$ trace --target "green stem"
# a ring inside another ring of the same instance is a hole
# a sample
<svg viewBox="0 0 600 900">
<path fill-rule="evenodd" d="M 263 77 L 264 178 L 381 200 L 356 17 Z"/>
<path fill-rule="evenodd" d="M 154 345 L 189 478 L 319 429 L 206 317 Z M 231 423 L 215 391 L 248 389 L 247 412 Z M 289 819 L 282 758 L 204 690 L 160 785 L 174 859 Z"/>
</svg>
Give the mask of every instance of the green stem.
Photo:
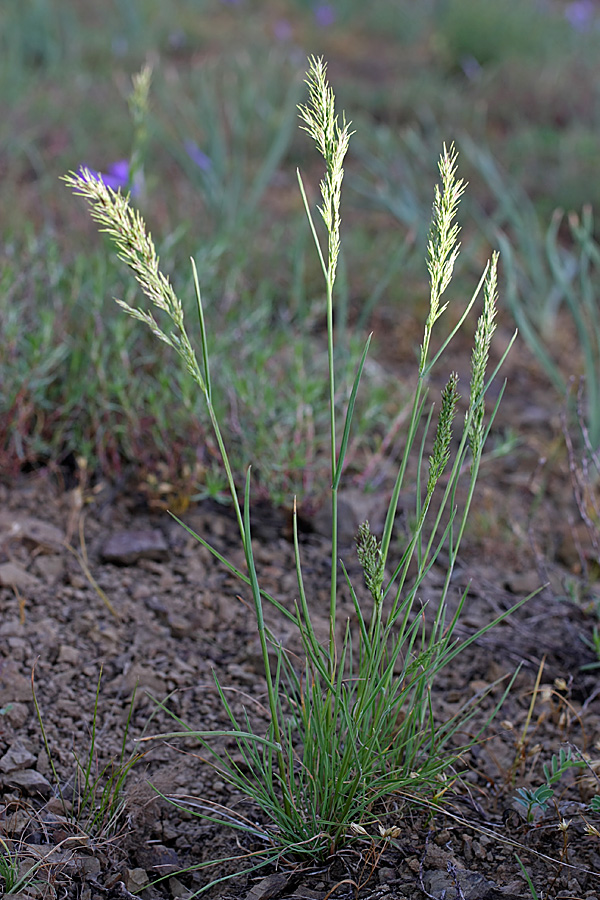
<svg viewBox="0 0 600 900">
<path fill-rule="evenodd" d="M 277 703 L 270 666 L 261 594 L 252 552 L 250 525 L 250 503 L 249 494 L 250 468 L 247 475 L 243 516 L 238 499 L 234 479 L 226 449 L 208 391 L 206 391 L 205 396 L 209 414 L 224 466 L 231 495 L 235 510 L 245 555 L 253 598 L 263 665 L 267 687 L 269 709 L 275 742 L 279 746 L 276 752 L 283 793 L 284 805 L 287 815 L 291 812 L 287 792 L 285 788 L 287 779 L 285 762 L 281 745 L 281 734 L 279 725 Z"/>
<path fill-rule="evenodd" d="M 217 442 L 225 470 L 229 489 L 235 511 L 239 529 L 244 549 L 246 551 L 246 536 L 243 518 L 237 494 L 233 473 L 230 464 L 226 448 L 222 437 L 217 418 L 209 395 L 205 391 L 205 397 L 210 419 Z"/>
<path fill-rule="evenodd" d="M 335 635 L 337 584 L 337 555 L 338 533 L 338 488 L 334 486 L 337 466 L 336 451 L 335 393 L 334 353 L 333 334 L 333 281 L 331 275 L 331 262 L 327 279 L 327 320 L 328 354 L 329 395 L 330 417 L 331 462 L 331 501 L 332 521 L 331 556 L 330 614 L 329 659 L 330 674 L 332 677 L 335 667 Z"/>
<path fill-rule="evenodd" d="M 422 407 L 423 379 L 420 375 L 415 393 L 408 432 L 407 441 L 387 512 L 382 539 L 381 553 L 384 566 L 387 559 L 399 497 L 405 474 L 411 449 Z"/>
<path fill-rule="evenodd" d="M 262 599 L 253 557 L 250 526 L 250 466 L 247 473 L 244 500 L 244 512 L 243 521 L 245 554 L 250 577 L 262 658 L 267 686 L 268 701 L 274 740 L 277 745 L 276 753 L 285 810 L 287 815 L 291 815 L 291 810 L 287 788 L 287 771 L 281 743 L 281 733 L 279 724 L 277 700 L 273 684 L 273 679 L 271 673 L 263 611 Z"/>
</svg>

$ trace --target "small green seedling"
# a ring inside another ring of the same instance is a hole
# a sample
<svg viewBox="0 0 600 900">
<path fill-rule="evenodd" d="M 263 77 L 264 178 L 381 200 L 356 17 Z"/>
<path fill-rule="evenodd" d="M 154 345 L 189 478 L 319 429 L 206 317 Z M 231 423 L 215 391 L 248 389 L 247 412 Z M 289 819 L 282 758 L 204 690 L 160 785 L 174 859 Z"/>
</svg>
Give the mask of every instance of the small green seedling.
<svg viewBox="0 0 600 900">
<path fill-rule="evenodd" d="M 545 783 L 536 789 L 520 788 L 516 791 L 515 799 L 518 804 L 525 808 L 526 820 L 528 824 L 533 823 L 537 815 L 542 815 L 546 810 L 549 803 L 553 798 L 555 793 L 552 785 L 556 785 L 564 773 L 570 769 L 583 767 L 585 763 L 581 760 L 574 759 L 570 747 L 566 750 L 561 747 L 558 757 L 554 754 L 549 764 L 544 762 L 543 769 Z"/>
</svg>

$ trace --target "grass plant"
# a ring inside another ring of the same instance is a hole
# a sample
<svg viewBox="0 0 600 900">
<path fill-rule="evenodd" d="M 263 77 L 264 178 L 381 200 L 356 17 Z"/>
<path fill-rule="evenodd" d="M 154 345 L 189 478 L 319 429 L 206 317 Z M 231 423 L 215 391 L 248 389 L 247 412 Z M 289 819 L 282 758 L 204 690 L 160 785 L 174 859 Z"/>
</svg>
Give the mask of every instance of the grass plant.
<svg viewBox="0 0 600 900">
<path fill-rule="evenodd" d="M 505 59 L 524 58 L 535 58 L 552 51 L 556 44 L 556 37 L 568 27 L 542 8 L 523 0 L 508 0 L 501 7 L 488 0 L 448 0 L 443 6 L 439 19 L 439 39 L 448 62 L 458 68 L 480 67 L 497 63 Z"/>
<path fill-rule="evenodd" d="M 294 128 L 293 112 L 301 92 L 301 81 L 295 68 L 278 51 L 263 56 L 259 73 L 250 54 L 241 55 L 233 61 L 209 64 L 180 77 L 185 82 L 174 98 L 171 86 L 167 82 L 159 85 L 157 101 L 167 125 L 164 133 L 167 147 L 184 171 L 191 187 L 201 194 L 204 213 L 210 225 L 210 240 L 224 252 L 236 244 L 241 234 L 257 227 L 257 217 L 263 215 L 260 204 L 290 145 Z M 198 118 L 198 108 L 203 110 L 202 118 Z"/>
<path fill-rule="evenodd" d="M 170 735 L 194 735 L 221 776 L 262 810 L 267 824 L 251 827 L 239 817 L 196 809 L 197 816 L 244 830 L 264 842 L 257 865 L 283 857 L 325 857 L 344 844 L 376 835 L 385 800 L 393 794 L 434 805 L 450 787 L 465 747 L 458 736 L 477 710 L 481 695 L 469 701 L 447 722 L 436 721 L 432 689 L 441 670 L 496 623 L 492 622 L 461 641 L 455 632 L 468 596 L 465 589 L 452 612 L 450 584 L 475 489 L 481 457 L 497 407 L 486 413 L 485 396 L 496 371 L 488 372 L 490 347 L 495 328 L 497 255 L 493 255 L 456 325 L 439 341 L 436 336 L 459 249 L 456 214 L 465 186 L 456 176 L 456 151 L 445 146 L 439 162 L 440 185 L 436 187 L 428 246 L 430 297 L 403 454 L 382 535 L 373 534 L 368 522 L 362 524 L 357 540 L 358 558 L 364 574 L 366 591 L 351 582 L 346 568 L 338 559 L 338 493 L 343 476 L 356 400 L 370 342 L 367 337 L 344 406 L 340 409 L 334 346 L 335 292 L 341 244 L 340 217 L 344 161 L 352 132 L 345 118 L 340 123 L 322 59 L 311 58 L 307 79 L 309 101 L 299 107 L 301 122 L 325 161 L 325 172 L 320 185 L 320 223 L 314 219 L 302 177 L 299 184 L 325 285 L 330 496 L 332 520 L 328 639 L 322 645 L 316 635 L 304 582 L 296 519 L 294 525 L 298 596 L 291 609 L 261 589 L 254 558 L 251 524 L 251 468 L 238 491 L 215 405 L 210 346 L 196 266 L 192 260 L 200 336 L 198 356 L 186 329 L 183 305 L 163 271 L 143 219 L 121 192 L 116 192 L 86 170 L 66 176 L 67 185 L 88 202 L 92 218 L 107 233 L 155 309 L 151 311 L 117 299 L 122 309 L 178 354 L 203 397 L 223 464 L 248 569 L 242 573 L 197 536 L 247 587 L 251 594 L 264 671 L 268 725 L 264 734 L 254 729 L 248 711 L 236 714 L 220 681 L 214 680 L 231 728 L 216 732 L 197 731 L 180 721 L 181 730 Z M 459 417 L 458 379 L 454 372 L 448 377 L 436 418 L 428 399 L 428 378 L 482 292 L 483 303 L 474 338 L 468 395 Z M 392 560 L 394 521 L 399 498 L 409 479 L 417 491 L 413 530 L 399 560 Z M 265 603 L 273 607 L 295 627 L 305 657 L 300 666 L 265 623 Z M 444 586 L 435 600 L 421 601 L 427 575 L 443 550 L 447 557 Z M 350 596 L 358 628 L 338 627 L 342 582 Z M 235 745 L 235 753 L 215 750 L 214 738 L 225 737 Z M 485 721 L 495 715 L 507 688 L 497 691 Z M 409 474 L 409 461 L 416 455 L 416 474 Z M 471 744 L 486 726 L 479 724 Z"/>
<path fill-rule="evenodd" d="M 562 399 L 570 395 L 570 379 L 582 375 L 586 389 L 577 406 L 583 413 L 579 423 L 587 432 L 584 438 L 596 450 L 600 443 L 600 325 L 597 284 L 600 261 L 600 251 L 592 207 L 585 205 L 580 213 L 555 210 L 548 227 L 544 230 L 538 210 L 520 183 L 504 171 L 485 144 L 463 133 L 460 139 L 461 148 L 480 176 L 489 199 L 473 201 L 473 213 L 485 237 L 500 246 L 505 277 L 507 305 L 521 334 Z M 380 127 L 360 152 L 370 175 L 354 179 L 357 190 L 409 229 L 407 238 L 413 235 L 417 248 L 422 241 L 423 196 L 419 188 L 424 161 L 431 155 L 430 143 L 413 130 L 406 130 L 399 139 L 387 127 Z M 557 339 L 562 321 L 568 322 L 577 351 L 575 359 L 569 354 L 570 369 L 566 369 L 561 344 Z M 576 412 L 575 404 L 570 404 L 571 412 Z"/>
<path fill-rule="evenodd" d="M 5 168 L 1 204 L 12 211 L 0 227 L 0 319 L 10 325 L 11 339 L 0 347 L 0 378 L 10 405 L 0 398 L 0 470 L 11 473 L 83 457 L 99 477 L 120 479 L 139 460 L 143 478 L 165 460 L 159 480 L 191 495 L 206 491 L 205 472 L 215 485 L 214 448 L 201 424 L 210 424 L 193 400 L 193 382 L 159 349 L 112 314 L 106 298 L 128 294 L 102 248 L 82 255 L 58 228 L 69 200 L 56 193 L 56 174 L 84 162 L 100 171 L 131 154 L 131 124 L 123 101 L 131 75 L 146 58 L 154 61 L 153 106 L 147 128 L 145 196 L 134 197 L 164 236 L 157 248 L 180 296 L 188 295 L 187 257 L 193 253 L 205 296 L 218 411 L 236 472 L 242 472 L 253 446 L 262 465 L 260 490 L 281 500 L 306 489 L 285 463 L 294 453 L 307 471 L 322 454 L 308 439 L 309 428 L 318 435 L 325 405 L 315 357 L 306 337 L 314 323 L 319 296 L 318 269 L 294 235 L 299 214 L 293 178 L 285 179 L 283 146 L 304 161 L 299 141 L 289 144 L 298 79 L 298 47 L 309 32 L 324 48 L 331 42 L 349 104 L 361 115 L 361 139 L 368 141 L 382 123 L 390 123 L 390 147 L 373 174 L 393 215 L 402 214 L 385 171 L 416 187 L 406 195 L 410 219 L 405 247 L 393 246 L 393 229 L 373 228 L 349 190 L 346 194 L 345 238 L 336 285 L 339 324 L 345 277 L 350 287 L 348 319 L 360 314 L 359 334 L 378 298 L 404 306 L 425 295 L 420 239 L 426 240 L 429 175 L 444 133 L 459 127 L 483 143 L 493 135 L 495 151 L 526 188 L 543 168 L 543 193 L 570 210 L 592 195 L 595 159 L 593 71 L 596 55 L 585 70 L 580 35 L 558 45 L 550 67 L 525 77 L 510 60 L 480 79 L 449 78 L 438 47 L 446 24 L 436 3 L 397 2 L 392 13 L 385 2 L 335 4 L 336 27 L 318 27 L 313 3 L 299 2 L 289 14 L 290 37 L 272 39 L 282 9 L 274 1 L 253 6 L 194 0 L 115 0 L 110 16 L 87 2 L 36 0 L 27 4 L 7 3 L 0 10 L 0 78 L 7 114 L 0 118 L 0 151 Z M 283 347 L 294 345 L 293 365 L 286 367 L 294 398 L 286 397 L 267 424 L 259 401 L 275 379 L 258 379 L 265 339 L 275 333 L 282 351 L 272 365 L 286 369 Z M 371 384 L 364 377 L 354 427 L 368 453 L 376 449 L 392 418 L 381 404 L 374 417 Z M 404 168 L 394 147 L 395 121 L 419 123 L 434 149 Z M 358 70 L 369 72 L 374 41 L 391 50 L 384 80 L 355 77 Z M 97 394 L 86 388 L 84 374 L 90 357 L 98 367 Z M 179 415 L 161 401 L 169 383 L 177 385 Z M 185 141 L 193 142 L 211 165 L 204 170 L 186 152 Z M 149 417 L 143 422 L 126 396 L 129 385 Z M 569 128 L 553 124 L 557 105 L 568 118 Z M 186 425 L 191 419 L 200 426 L 188 446 Z M 230 365 L 240 346 L 247 355 L 242 366 Z M 325 473 L 309 472 L 317 494 Z M 408 41 L 402 54 L 386 41 Z M 276 422 L 280 443 L 268 444 Z M 227 401 L 232 395 L 243 399 L 235 410 Z M 134 370 L 131 360 L 143 356 L 145 365 Z M 236 432 L 236 412 L 248 413 Z M 490 11 L 477 11 L 472 28 Z M 348 49 L 362 58 L 349 65 Z M 414 64 L 424 52 L 428 65 Z M 552 9 L 535 16 L 552 19 Z M 532 95 L 521 90 L 525 78 Z"/>
<path fill-rule="evenodd" d="M 75 769 L 72 781 L 67 785 L 62 784 L 56 769 L 41 710 L 38 702 L 32 672 L 32 696 L 43 741 L 65 818 L 75 828 L 94 838 L 111 838 L 124 827 L 127 808 L 124 787 L 131 770 L 142 759 L 143 754 L 138 751 L 131 753 L 126 750 L 135 700 L 135 690 L 132 696 L 124 729 L 119 758 L 110 760 L 103 768 L 98 769 L 98 710 L 102 673 L 98 678 L 90 731 L 90 738 L 87 754 L 81 757 L 73 750 Z"/>
<path fill-rule="evenodd" d="M 580 213 L 570 212 L 567 216 L 557 208 L 545 235 L 532 204 L 520 188 L 503 174 L 490 153 L 470 140 L 464 140 L 469 159 L 479 168 L 498 205 L 493 216 L 479 214 L 480 221 L 488 237 L 494 235 L 501 248 L 506 274 L 506 290 L 507 302 L 521 333 L 555 387 L 564 398 L 569 394 L 569 378 L 583 374 L 586 394 L 583 422 L 592 446 L 597 449 L 600 443 L 600 323 L 596 283 L 600 264 L 600 247 L 596 238 L 593 211 L 588 205 Z M 580 357 L 576 362 L 577 371 L 565 371 L 563 362 L 556 355 L 559 348 L 553 338 L 556 334 L 561 314 L 566 316 L 571 325 Z"/>
<path fill-rule="evenodd" d="M 0 838 L 0 882 L 3 892 L 9 894 L 19 889 L 18 885 L 19 879 L 19 858 L 17 854 L 13 852 L 4 839 Z"/>
<path fill-rule="evenodd" d="M 31 861 L 31 865 L 26 865 L 23 856 L 12 842 L 0 837 L 0 894 L 15 895 L 23 896 L 28 889 L 35 891 L 38 885 L 43 883 L 36 874 L 46 862 L 43 858 L 36 861 Z"/>
<path fill-rule="evenodd" d="M 179 104 L 170 103 L 159 72 L 152 77 L 159 96 L 149 105 L 150 71 L 145 66 L 135 78 L 128 98 L 133 128 L 125 181 L 145 208 L 152 202 L 157 180 L 151 148 L 157 144 L 155 118 L 169 110 L 169 148 L 185 165 L 189 196 L 196 196 L 201 223 L 192 236 L 186 224 L 169 232 L 158 248 L 162 258 L 176 261 L 185 248 L 193 250 L 201 283 L 212 301 L 206 306 L 207 323 L 216 337 L 210 348 L 217 382 L 216 411 L 227 437 L 234 472 L 243 473 L 247 459 L 255 453 L 261 460 L 254 470 L 262 492 L 278 504 L 317 495 L 326 481 L 320 441 L 327 400 L 320 365 L 324 347 L 317 352 L 301 336 L 316 327 L 318 315 L 306 263 L 306 240 L 295 240 L 279 254 L 277 264 L 289 273 L 282 280 L 274 271 L 272 242 L 262 238 L 263 193 L 289 143 L 291 122 L 299 88 L 294 68 L 273 56 L 266 67 L 265 78 L 256 84 L 250 59 L 239 60 L 227 74 L 219 66 L 188 77 Z M 136 473 L 154 503 L 177 496 L 180 509 L 194 496 L 223 496 L 224 482 L 215 465 L 218 450 L 210 433 L 210 422 L 196 395 L 195 382 L 155 341 L 116 312 L 111 296 L 134 297 L 103 248 L 61 259 L 61 243 L 50 230 L 37 235 L 31 226 L 10 236 L 0 249 L 1 286 L 0 307 L 5 339 L 0 348 L 0 380 L 5 387 L 0 418 L 0 468 L 8 474 L 47 464 L 69 467 L 84 458 L 88 471 L 118 480 Z M 391 377 L 373 366 L 355 417 L 355 466 L 369 453 L 390 414 Z M 210 152 L 210 172 L 203 172 L 185 151 L 184 140 L 193 138 Z M 205 101 L 209 109 L 201 129 L 191 123 L 192 110 Z M 174 271 L 176 289 L 188 294 L 193 280 Z M 287 218 L 272 241 L 279 245 L 290 231 Z M 293 300 L 283 309 L 281 295 L 289 289 Z M 277 388 L 282 370 L 286 373 L 286 393 Z M 344 345 L 344 365 L 351 366 L 351 348 Z M 177 413 L 168 399 L 174 388 L 178 394 Z M 214 222 L 215 232 L 210 235 L 203 219 Z M 285 96 L 293 112 L 280 111 Z M 100 168 L 107 168 L 96 153 L 92 161 Z M 202 182 L 204 176 L 216 181 L 210 189 Z M 265 91 L 269 78 L 279 89 Z M 281 90 L 288 74 L 293 87 Z M 96 379 L 84 377 L 92 365 Z M 132 360 L 143 358 L 143 366 L 134 366 Z"/>
<path fill-rule="evenodd" d="M 532 899 L 533 900 L 540 900 L 539 896 L 531 878 L 523 863 L 518 854 L 515 853 L 515 857 L 522 872 L 528 886 Z"/>
</svg>

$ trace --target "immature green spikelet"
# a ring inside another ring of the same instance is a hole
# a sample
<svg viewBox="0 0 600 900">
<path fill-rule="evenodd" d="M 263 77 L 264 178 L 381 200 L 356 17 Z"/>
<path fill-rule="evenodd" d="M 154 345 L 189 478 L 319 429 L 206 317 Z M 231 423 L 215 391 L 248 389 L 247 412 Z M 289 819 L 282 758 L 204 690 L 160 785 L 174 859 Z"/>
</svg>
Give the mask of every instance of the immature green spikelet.
<svg viewBox="0 0 600 900">
<path fill-rule="evenodd" d="M 119 258 L 129 266 L 141 288 L 157 309 L 166 313 L 176 327 L 168 335 L 159 326 L 152 314 L 142 309 L 131 307 L 123 301 L 115 298 L 117 303 L 132 317 L 145 323 L 157 338 L 169 345 L 180 355 L 190 373 L 205 393 L 206 389 L 196 358 L 185 329 L 183 308 L 168 278 L 160 270 L 159 259 L 151 236 L 140 213 L 129 205 L 129 196 L 108 187 L 100 177 L 96 177 L 86 168 L 77 173 L 72 172 L 63 179 L 73 190 L 76 195 L 84 197 L 89 204 L 91 216 L 116 244 Z"/>
<path fill-rule="evenodd" d="M 457 403 L 460 396 L 457 391 L 458 376 L 456 372 L 452 372 L 442 393 L 442 401 L 434 445 L 429 462 L 429 473 L 427 487 L 427 499 L 429 500 L 433 494 L 435 487 L 445 468 L 450 458 L 450 445 L 452 437 L 452 429 Z"/>
<path fill-rule="evenodd" d="M 146 64 L 132 79 L 132 89 L 128 97 L 128 103 L 133 126 L 133 144 L 129 169 L 129 187 L 137 187 L 139 191 L 143 187 L 144 177 L 144 161 L 148 139 L 148 126 L 149 98 L 152 73 L 151 65 Z"/>
<path fill-rule="evenodd" d="M 145 124 L 147 114 L 149 105 L 149 96 L 152 74 L 152 69 L 150 65 L 145 64 L 140 71 L 132 77 L 132 90 L 128 98 L 128 102 L 133 122 L 135 128 L 139 127 Z"/>
<path fill-rule="evenodd" d="M 326 174 L 320 185 L 322 205 L 319 209 L 325 223 L 329 237 L 329 279 L 334 281 L 340 246 L 340 210 L 341 190 L 344 172 L 343 163 L 348 148 L 350 135 L 349 126 L 343 115 L 343 128 L 339 126 L 338 117 L 335 113 L 335 96 L 326 79 L 327 65 L 321 58 L 310 57 L 308 76 L 306 80 L 309 91 L 309 103 L 298 105 L 300 117 L 305 123 L 302 127 L 314 140 L 326 163 Z"/>
<path fill-rule="evenodd" d="M 474 461 L 478 458 L 481 452 L 483 445 L 484 419 L 485 407 L 484 397 L 485 393 L 485 379 L 489 356 L 489 351 L 492 337 L 496 328 L 497 272 L 498 252 L 492 255 L 484 285 L 484 306 L 477 325 L 471 362 L 471 377 L 469 409 L 467 413 L 469 424 L 468 438 L 471 451 Z"/>
<path fill-rule="evenodd" d="M 457 153 L 453 144 L 448 151 L 445 144 L 438 164 L 441 183 L 441 189 L 437 184 L 435 190 L 431 225 L 427 250 L 428 257 L 427 264 L 430 280 L 430 306 L 421 350 L 419 371 L 422 375 L 426 365 L 431 334 L 434 325 L 447 307 L 447 303 L 440 307 L 440 300 L 451 280 L 460 245 L 457 240 L 460 229 L 454 220 L 456 216 L 459 203 L 466 186 L 463 180 L 456 180 L 456 165 Z"/>
<path fill-rule="evenodd" d="M 384 563 L 381 550 L 381 544 L 371 532 L 369 523 L 367 519 L 359 528 L 356 540 L 358 558 L 362 567 L 367 588 L 376 602 L 380 602 L 384 576 Z"/>
</svg>

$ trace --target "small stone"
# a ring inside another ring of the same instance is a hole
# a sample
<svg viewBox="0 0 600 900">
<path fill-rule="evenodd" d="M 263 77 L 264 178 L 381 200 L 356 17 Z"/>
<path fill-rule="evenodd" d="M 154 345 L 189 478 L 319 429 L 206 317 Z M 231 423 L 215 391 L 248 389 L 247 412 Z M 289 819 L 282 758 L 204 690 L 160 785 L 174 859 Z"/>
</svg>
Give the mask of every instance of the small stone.
<svg viewBox="0 0 600 900">
<path fill-rule="evenodd" d="M 182 866 L 176 852 L 173 848 L 169 848 L 162 844 L 148 844 L 145 849 L 139 852 L 138 861 L 142 863 L 147 869 L 155 870 L 162 875 L 173 874 L 181 870 Z"/>
<path fill-rule="evenodd" d="M 13 661 L 9 660 L 0 671 L 0 708 L 4 708 L 15 701 L 26 701 L 31 700 L 32 695 L 31 684 L 31 679 L 24 676 L 17 671 Z"/>
<path fill-rule="evenodd" d="M 36 589 L 42 584 L 36 577 L 32 575 L 19 565 L 11 562 L 0 564 L 0 586 L 13 588 L 20 591 L 27 592 Z"/>
<path fill-rule="evenodd" d="M 25 830 L 31 826 L 31 814 L 28 810 L 17 808 L 9 813 L 5 813 L 2 818 L 2 824 L 4 833 L 10 833 L 13 837 L 20 836 Z"/>
<path fill-rule="evenodd" d="M 10 539 L 21 540 L 43 552 L 58 552 L 64 547 L 65 535 L 60 529 L 50 523 L 28 516 L 19 517 L 12 512 L 2 512 L 0 516 L 0 530 Z"/>
<path fill-rule="evenodd" d="M 174 613 L 172 614 L 168 614 L 167 619 L 168 624 L 172 637 L 180 639 L 190 635 L 193 633 L 193 628 L 191 622 L 183 616 Z"/>
<path fill-rule="evenodd" d="M 264 878 L 254 886 L 247 896 L 245 900 L 269 900 L 281 896 L 290 879 L 288 875 L 281 873 L 274 873 Z"/>
<path fill-rule="evenodd" d="M 138 601 L 145 600 L 153 595 L 154 591 L 154 586 L 142 583 L 132 585 L 131 594 L 132 599 Z"/>
<path fill-rule="evenodd" d="M 482 846 L 480 841 L 474 839 L 472 846 L 473 853 L 477 859 L 486 859 L 486 850 Z"/>
<path fill-rule="evenodd" d="M 30 795 L 35 794 L 40 794 L 47 797 L 52 791 L 52 787 L 46 778 L 40 773 L 33 769 L 23 769 L 11 772 L 5 777 L 6 782 L 12 786 L 20 788 Z"/>
<path fill-rule="evenodd" d="M 165 821 L 162 826 L 162 834 L 163 840 L 168 841 L 175 841 L 179 836 L 179 831 L 171 822 Z"/>
<path fill-rule="evenodd" d="M 165 561 L 169 555 L 168 546 L 161 531 L 153 529 L 133 531 L 123 531 L 117 532 L 111 536 L 102 548 L 101 555 L 105 561 L 124 566 L 135 564 L 138 560 L 147 559 L 158 561 Z"/>
<path fill-rule="evenodd" d="M 31 768 L 36 762 L 36 757 L 30 752 L 26 748 L 21 741 L 17 740 L 11 746 L 4 756 L 0 760 L 0 770 L 6 773 L 21 769 Z"/>
<path fill-rule="evenodd" d="M 77 857 L 77 868 L 78 874 L 82 874 L 86 876 L 99 874 L 101 870 L 101 860 L 94 856 L 81 855 Z"/>
<path fill-rule="evenodd" d="M 504 586 L 513 594 L 519 596 L 525 596 L 539 589 L 541 585 L 540 577 L 536 570 L 530 570 L 525 572 L 511 574 L 505 579 Z"/>
<path fill-rule="evenodd" d="M 3 717 L 15 730 L 21 728 L 27 720 L 29 716 L 29 707 L 24 703 L 13 702 L 9 704 L 4 709 Z"/>
<path fill-rule="evenodd" d="M 451 852 L 438 847 L 434 844 L 428 844 L 426 854 L 427 865 L 433 868 L 440 869 L 443 867 L 445 871 L 448 862 L 454 862 Z"/>
<path fill-rule="evenodd" d="M 45 811 L 50 814 L 57 816 L 63 816 L 65 809 L 69 809 L 72 807 L 67 800 L 62 799 L 59 797 L 51 797 L 48 801 L 45 807 Z"/>
<path fill-rule="evenodd" d="M 76 648 L 66 644 L 61 644 L 59 648 L 58 659 L 56 660 L 60 663 L 66 663 L 75 665 L 79 662 L 80 656 L 80 652 Z"/>
<path fill-rule="evenodd" d="M 133 893 L 142 890 L 145 886 L 149 884 L 149 878 L 145 870 L 141 868 L 136 868 L 132 869 L 127 869 L 126 881 L 125 881 L 127 890 Z"/>
<path fill-rule="evenodd" d="M 168 883 L 169 889 L 173 898 L 186 898 L 190 896 L 190 892 L 176 877 L 170 878 Z"/>
<path fill-rule="evenodd" d="M 424 877 L 425 888 L 432 897 L 447 900 L 484 900 L 495 891 L 496 886 L 493 882 L 487 881 L 481 873 L 462 869 L 457 869 L 454 875 L 447 871 L 438 870 L 427 872 Z"/>
<path fill-rule="evenodd" d="M 388 884 L 396 880 L 397 876 L 396 872 L 393 868 L 385 867 L 381 867 L 378 872 L 378 877 L 381 884 Z"/>
<path fill-rule="evenodd" d="M 65 569 L 64 560 L 58 555 L 44 555 L 36 558 L 34 565 L 35 573 L 46 583 L 52 585 L 59 583 L 63 578 Z"/>
</svg>

